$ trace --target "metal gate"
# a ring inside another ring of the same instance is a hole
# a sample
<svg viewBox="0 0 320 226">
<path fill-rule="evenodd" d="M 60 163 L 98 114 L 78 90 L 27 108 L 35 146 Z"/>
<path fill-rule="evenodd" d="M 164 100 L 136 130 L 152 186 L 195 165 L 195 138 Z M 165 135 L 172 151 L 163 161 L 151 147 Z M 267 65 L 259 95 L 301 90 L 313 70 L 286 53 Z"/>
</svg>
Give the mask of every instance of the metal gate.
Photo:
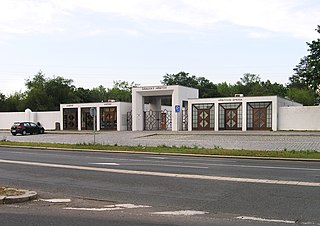
<svg viewBox="0 0 320 226">
<path fill-rule="evenodd" d="M 132 111 L 128 112 L 127 113 L 127 129 L 128 131 L 132 131 Z"/>
<path fill-rule="evenodd" d="M 165 110 L 159 111 L 153 111 L 152 110 L 144 112 L 144 130 L 150 131 L 151 130 L 171 130 L 172 128 L 172 112 L 170 111 Z"/>
<path fill-rule="evenodd" d="M 183 131 L 187 131 L 188 129 L 188 108 L 186 107 L 182 109 L 182 129 Z"/>
</svg>

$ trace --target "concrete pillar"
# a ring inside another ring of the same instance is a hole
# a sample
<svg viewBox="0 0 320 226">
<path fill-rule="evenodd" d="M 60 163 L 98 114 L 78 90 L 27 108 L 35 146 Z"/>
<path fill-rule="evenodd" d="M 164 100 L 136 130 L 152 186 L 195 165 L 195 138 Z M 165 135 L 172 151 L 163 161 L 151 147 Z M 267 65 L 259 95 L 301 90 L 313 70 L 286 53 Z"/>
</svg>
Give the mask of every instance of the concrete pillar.
<svg viewBox="0 0 320 226">
<path fill-rule="evenodd" d="M 100 118 L 100 108 L 99 105 L 96 109 L 96 130 L 99 131 L 100 131 L 100 121 L 101 123 Z"/>
<path fill-rule="evenodd" d="M 192 116 L 193 118 L 192 109 L 192 104 L 189 100 L 188 105 L 188 131 L 192 131 Z"/>
<path fill-rule="evenodd" d="M 181 113 L 182 105 L 182 101 L 177 90 L 174 90 L 172 94 L 172 131 L 177 131 L 182 130 L 182 111 Z M 178 105 L 180 106 L 180 112 L 176 112 L 175 108 L 177 104 Z"/>
<path fill-rule="evenodd" d="M 277 131 L 278 121 L 278 105 L 277 107 L 278 103 L 276 102 L 278 102 L 277 98 L 274 100 L 272 100 L 272 129 L 273 131 Z"/>
<path fill-rule="evenodd" d="M 32 112 L 28 107 L 25 111 L 25 121 L 32 121 Z"/>
<path fill-rule="evenodd" d="M 132 97 L 132 131 L 143 131 L 144 125 L 144 98 L 141 94 L 137 92 L 133 92 Z"/>
<path fill-rule="evenodd" d="M 78 107 L 78 131 L 81 131 L 81 107 Z"/>
<path fill-rule="evenodd" d="M 218 131 L 219 131 L 219 103 L 214 103 L 215 112 L 215 116 L 214 123 L 215 123 L 214 125 L 215 129 L 213 130 Z"/>
<path fill-rule="evenodd" d="M 242 131 L 246 131 L 247 129 L 247 104 L 244 100 L 242 103 Z"/>
</svg>

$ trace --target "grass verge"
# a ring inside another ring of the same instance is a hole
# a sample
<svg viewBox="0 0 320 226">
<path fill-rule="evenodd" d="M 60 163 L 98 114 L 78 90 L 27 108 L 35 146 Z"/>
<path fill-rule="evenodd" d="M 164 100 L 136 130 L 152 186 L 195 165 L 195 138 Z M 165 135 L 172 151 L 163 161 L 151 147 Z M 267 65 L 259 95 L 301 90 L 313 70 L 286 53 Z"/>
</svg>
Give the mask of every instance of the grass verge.
<svg viewBox="0 0 320 226">
<path fill-rule="evenodd" d="M 15 196 L 24 194 L 23 192 L 13 188 L 1 187 L 0 188 L 0 196 Z"/>
<path fill-rule="evenodd" d="M 142 152 L 159 153 L 191 154 L 212 155 L 235 156 L 258 157 L 281 158 L 290 158 L 313 159 L 320 159 L 320 152 L 314 151 L 292 151 L 288 150 L 278 151 L 270 151 L 248 150 L 231 150 L 225 149 L 218 147 L 207 148 L 197 147 L 189 147 L 183 146 L 179 147 L 173 146 L 166 146 L 164 145 L 155 147 L 149 146 L 120 146 L 116 145 L 86 144 L 88 143 L 80 144 L 73 144 L 51 143 L 18 142 L 6 141 L 0 141 L 0 145 L 23 146 L 29 147 L 50 148 L 73 149 L 81 150 L 122 151 Z"/>
</svg>

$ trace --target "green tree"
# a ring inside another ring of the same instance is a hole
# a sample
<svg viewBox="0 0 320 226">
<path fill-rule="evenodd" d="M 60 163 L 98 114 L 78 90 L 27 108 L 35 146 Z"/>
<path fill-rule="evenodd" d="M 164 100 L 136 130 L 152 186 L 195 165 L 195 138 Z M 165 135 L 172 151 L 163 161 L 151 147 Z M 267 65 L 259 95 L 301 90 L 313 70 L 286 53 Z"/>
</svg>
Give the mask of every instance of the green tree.
<svg viewBox="0 0 320 226">
<path fill-rule="evenodd" d="M 217 97 L 218 95 L 217 86 L 204 77 L 197 77 L 193 75 L 191 76 L 187 73 L 182 71 L 177 74 L 166 74 L 161 82 L 162 84 L 167 85 L 179 85 L 198 89 L 200 98 L 204 98 Z"/>
<path fill-rule="evenodd" d="M 225 82 L 221 82 L 223 83 L 218 83 L 217 86 L 217 90 L 219 97 L 230 97 L 234 96 L 237 92 L 238 94 L 237 87 L 235 85 L 229 84 Z"/>
<path fill-rule="evenodd" d="M 311 106 L 315 104 L 315 97 L 314 92 L 312 89 L 304 88 L 300 88 L 292 87 L 288 89 L 288 98 L 289 98 L 294 101 L 295 101 L 304 105 Z"/>
<path fill-rule="evenodd" d="M 259 96 L 262 94 L 261 85 L 261 79 L 259 75 L 247 73 L 243 75 L 243 76 L 236 84 L 236 90 L 237 92 L 245 95 L 246 96 Z"/>
<path fill-rule="evenodd" d="M 5 103 L 6 99 L 5 95 L 0 92 L 0 111 L 5 111 L 6 107 L 6 101 Z"/>
<path fill-rule="evenodd" d="M 313 90 L 315 96 L 319 96 L 320 80 L 320 38 L 317 39 L 312 41 L 311 43 L 307 42 L 308 50 L 309 54 L 301 59 L 299 64 L 294 68 L 295 73 L 289 78 L 290 82 L 289 86 L 292 87 L 303 89 L 309 89 Z M 320 32 L 320 26 L 318 25 L 316 30 L 319 34 Z"/>
<path fill-rule="evenodd" d="M 285 97 L 287 94 L 287 87 L 282 84 L 276 83 L 271 83 L 268 79 L 266 82 L 262 81 L 261 83 L 261 87 L 263 91 L 262 94 L 263 96 L 276 95 L 281 97 Z"/>
<path fill-rule="evenodd" d="M 137 86 L 139 85 L 132 82 L 129 85 L 129 83 L 125 81 L 118 80 L 113 82 L 114 84 L 112 88 L 107 90 L 109 91 L 107 93 L 109 99 L 113 99 L 117 101 L 130 102 L 132 101 L 132 88 Z"/>
<path fill-rule="evenodd" d="M 11 112 L 18 112 L 23 111 L 26 109 L 25 100 L 26 99 L 25 96 L 26 96 L 25 93 L 21 92 L 16 92 L 8 96 L 5 100 L 5 106 L 4 111 Z"/>
<path fill-rule="evenodd" d="M 246 96 L 260 96 L 277 95 L 282 97 L 286 97 L 287 89 L 284 85 L 276 83 L 271 83 L 270 80 L 264 81 L 262 81 L 259 75 L 247 73 L 236 83 L 234 90 L 238 93 L 244 94 Z"/>
<path fill-rule="evenodd" d="M 97 87 L 92 89 L 93 90 L 90 90 L 91 99 L 95 102 L 104 102 L 102 101 L 106 102 L 109 98 L 108 92 L 106 88 L 103 86 L 101 85 Z"/>
<path fill-rule="evenodd" d="M 60 104 L 67 103 L 78 102 L 79 100 L 76 95 L 75 90 L 75 86 L 72 86 L 73 80 L 64 78 L 60 76 L 55 77 L 51 78 L 46 78 L 44 74 L 40 71 L 31 79 L 27 79 L 25 84 L 27 88 L 26 95 L 26 101 L 25 103 L 27 107 L 34 111 L 56 110 L 60 110 Z"/>
</svg>

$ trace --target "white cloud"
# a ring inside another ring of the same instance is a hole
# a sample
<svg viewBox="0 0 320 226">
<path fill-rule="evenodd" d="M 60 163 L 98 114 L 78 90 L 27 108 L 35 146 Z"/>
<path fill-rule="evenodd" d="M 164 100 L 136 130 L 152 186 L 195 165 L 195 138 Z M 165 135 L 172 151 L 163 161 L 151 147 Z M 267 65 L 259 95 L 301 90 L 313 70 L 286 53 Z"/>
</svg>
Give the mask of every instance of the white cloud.
<svg viewBox="0 0 320 226">
<path fill-rule="evenodd" d="M 304 38 L 313 38 L 317 35 L 314 30 L 316 27 L 316 22 L 320 20 L 320 3 L 316 3 L 311 1 L 297 0 L 202 0 L 195 1 L 190 0 L 85 0 L 1 0 L 0 17 L 0 33 L 15 33 L 19 34 L 24 33 L 41 33 L 54 32 L 72 29 L 74 20 L 82 20 L 84 14 L 89 13 L 93 15 L 96 13 L 110 17 L 115 16 L 120 17 L 143 27 L 145 29 L 159 30 L 159 32 L 168 31 L 172 31 L 172 27 L 165 27 L 166 24 L 174 23 L 177 31 L 185 29 L 192 30 L 205 30 L 215 28 L 217 23 L 226 23 L 233 24 L 238 26 L 252 29 L 248 34 L 254 36 L 273 33 L 281 33 Z M 97 25 L 93 17 L 92 20 L 86 21 L 87 24 L 92 23 L 92 30 L 85 30 L 90 35 L 96 35 L 101 34 L 108 30 L 101 24 Z M 119 31 L 129 31 L 128 34 L 136 35 L 140 32 L 133 28 L 119 24 Z M 165 25 L 154 28 L 154 24 L 162 23 Z M 266 31 L 257 33 L 256 29 Z M 178 27 L 183 24 L 183 28 Z"/>
</svg>

